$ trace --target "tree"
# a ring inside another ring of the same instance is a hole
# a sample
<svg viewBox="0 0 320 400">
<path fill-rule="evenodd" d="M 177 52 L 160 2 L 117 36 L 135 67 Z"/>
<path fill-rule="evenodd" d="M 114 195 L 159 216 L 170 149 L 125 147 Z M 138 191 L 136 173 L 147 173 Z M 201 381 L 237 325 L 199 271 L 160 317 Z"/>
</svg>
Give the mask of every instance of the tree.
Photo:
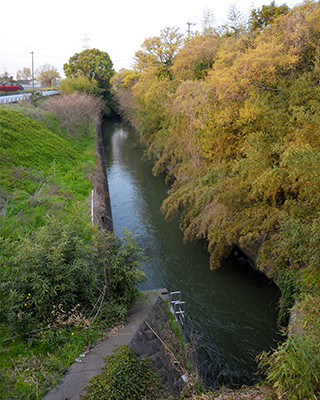
<svg viewBox="0 0 320 400">
<path fill-rule="evenodd" d="M 6 70 L 1 76 L 0 74 L 0 83 L 7 82 L 9 81 L 12 82 L 14 81 L 13 76 L 10 76 Z"/>
<path fill-rule="evenodd" d="M 43 66 L 36 70 L 36 75 L 38 80 L 41 82 L 42 86 L 48 86 L 52 84 L 53 84 L 54 79 L 60 78 L 60 75 L 58 71 L 55 67 L 48 64 L 43 65 Z"/>
<path fill-rule="evenodd" d="M 113 88 L 115 99 L 117 103 L 117 109 L 120 114 L 124 120 L 133 124 L 133 119 L 136 112 L 137 106 L 135 99 L 133 97 L 132 89 L 134 85 L 138 82 L 139 78 L 139 74 L 137 71 L 122 69 L 114 75 L 111 81 Z"/>
<path fill-rule="evenodd" d="M 63 68 L 65 73 L 68 78 L 77 78 L 81 75 L 85 76 L 95 85 L 106 90 L 110 89 L 110 80 L 114 73 L 113 64 L 109 56 L 106 52 L 101 51 L 97 49 L 86 49 L 70 58 L 68 63 L 65 63 Z"/>
<path fill-rule="evenodd" d="M 79 91 L 94 95 L 99 98 L 103 98 L 105 103 L 104 112 L 107 115 L 111 113 L 115 108 L 111 93 L 111 85 L 110 81 L 114 73 L 113 64 L 108 54 L 97 49 L 86 49 L 70 58 L 68 63 L 65 63 L 63 68 L 67 78 L 66 82 L 64 82 L 65 92 L 67 93 L 71 91 Z"/>
<path fill-rule="evenodd" d="M 203 16 L 202 24 L 203 30 L 203 34 L 206 35 L 211 35 L 216 34 L 216 30 L 214 27 L 215 18 L 213 13 L 212 10 L 207 7 L 204 9 Z"/>
<path fill-rule="evenodd" d="M 228 16 L 228 23 L 218 28 L 218 29 L 222 35 L 229 36 L 233 36 L 237 38 L 245 31 L 245 24 L 243 15 L 239 10 L 236 5 L 237 4 L 232 4 L 229 9 Z"/>
<path fill-rule="evenodd" d="M 274 19 L 278 17 L 279 15 L 287 13 L 289 11 L 289 7 L 285 4 L 280 6 L 276 6 L 274 0 L 268 5 L 264 5 L 259 9 L 253 9 L 250 16 L 249 24 L 251 31 L 260 31 L 264 28 L 272 23 Z"/>
<path fill-rule="evenodd" d="M 22 70 L 18 70 L 16 75 L 16 79 L 19 80 L 30 80 L 32 76 L 30 68 L 24 67 Z"/>
<path fill-rule="evenodd" d="M 158 68 L 167 71 L 173 63 L 174 57 L 178 52 L 183 42 L 183 35 L 180 33 L 178 28 L 168 27 L 161 31 L 160 36 L 153 37 L 145 39 L 141 46 L 142 49 L 135 53 L 135 59 L 136 61 L 135 66 L 138 70 L 143 71 L 152 68 Z"/>
<path fill-rule="evenodd" d="M 184 47 L 179 52 L 175 58 L 173 66 L 170 69 L 174 78 L 180 80 L 200 80 L 205 78 L 212 67 L 218 51 L 220 41 L 217 36 L 209 33 L 209 30 L 207 34 L 197 36 L 188 41 Z"/>
</svg>

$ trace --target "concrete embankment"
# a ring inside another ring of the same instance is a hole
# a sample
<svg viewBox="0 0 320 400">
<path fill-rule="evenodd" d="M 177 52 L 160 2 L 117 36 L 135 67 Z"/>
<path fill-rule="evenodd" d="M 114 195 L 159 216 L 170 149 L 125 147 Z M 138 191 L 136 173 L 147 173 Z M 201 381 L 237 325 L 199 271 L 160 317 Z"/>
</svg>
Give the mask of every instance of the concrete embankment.
<svg viewBox="0 0 320 400">
<path fill-rule="evenodd" d="M 92 210 L 95 223 L 101 228 L 111 232 L 113 231 L 113 226 L 111 206 L 105 160 L 103 147 L 101 126 L 99 123 L 96 127 L 96 152 L 97 158 L 96 167 L 92 179 L 93 189 Z"/>
<path fill-rule="evenodd" d="M 172 335 L 172 330 L 170 333 L 170 320 L 164 300 L 168 300 L 168 294 L 166 289 L 159 289 L 161 290 L 146 291 L 140 296 L 129 314 L 127 323 L 117 329 L 108 337 L 100 342 L 91 350 L 79 356 L 76 361 L 70 368 L 59 385 L 48 392 L 43 398 L 43 400 L 79 400 L 85 392 L 85 388 L 88 384 L 91 378 L 101 373 L 103 367 L 105 363 L 105 357 L 112 354 L 113 350 L 122 345 L 127 345 L 133 348 L 140 357 L 149 356 L 161 380 L 172 394 L 178 394 L 181 390 L 184 383 L 182 378 L 183 372 L 181 368 L 173 363 L 171 355 L 168 352 L 165 345 L 168 336 Z"/>
</svg>

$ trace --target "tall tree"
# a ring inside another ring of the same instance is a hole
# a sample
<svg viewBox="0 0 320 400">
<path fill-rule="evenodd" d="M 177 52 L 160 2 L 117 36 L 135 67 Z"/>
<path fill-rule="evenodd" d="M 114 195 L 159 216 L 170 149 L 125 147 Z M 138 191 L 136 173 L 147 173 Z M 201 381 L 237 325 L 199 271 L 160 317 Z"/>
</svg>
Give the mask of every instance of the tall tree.
<svg viewBox="0 0 320 400">
<path fill-rule="evenodd" d="M 245 30 L 245 22 L 243 14 L 240 11 L 237 7 L 236 4 L 232 4 L 229 9 L 228 16 L 228 22 L 218 28 L 219 33 L 226 36 L 232 36 L 238 38 Z"/>
<path fill-rule="evenodd" d="M 22 70 L 18 70 L 16 76 L 17 80 L 30 80 L 32 76 L 30 68 L 24 67 Z"/>
<path fill-rule="evenodd" d="M 203 16 L 202 24 L 203 30 L 203 34 L 206 35 L 212 35 L 216 33 L 216 28 L 215 30 L 214 25 L 215 19 L 213 11 L 207 7 L 204 9 Z"/>
<path fill-rule="evenodd" d="M 41 83 L 44 86 L 48 86 L 53 83 L 54 79 L 60 78 L 60 75 L 57 69 L 49 64 L 46 64 L 36 70 L 36 74 L 37 78 Z"/>
<path fill-rule="evenodd" d="M 153 37 L 145 39 L 141 46 L 141 50 L 137 51 L 135 55 L 135 66 L 138 70 L 143 71 L 152 68 L 157 68 L 168 71 L 168 70 L 173 63 L 174 58 L 178 52 L 183 42 L 183 35 L 180 33 L 178 28 L 168 27 L 161 31 L 160 36 Z"/>
<path fill-rule="evenodd" d="M 106 115 L 110 114 L 115 107 L 111 93 L 111 86 L 110 81 L 114 73 L 113 64 L 108 53 L 95 49 L 88 49 L 76 54 L 69 59 L 69 62 L 64 64 L 64 71 L 67 77 L 65 84 L 66 92 L 75 91 L 84 91 L 103 99 L 105 103 L 104 112 Z"/>
<path fill-rule="evenodd" d="M 76 78 L 83 75 L 89 78 L 91 82 L 100 88 L 107 90 L 110 88 L 110 80 L 114 73 L 113 64 L 109 56 L 106 52 L 101 51 L 97 49 L 88 49 L 76 54 L 70 58 L 68 63 L 65 63 L 63 68 L 65 73 L 68 78 Z"/>
<path fill-rule="evenodd" d="M 280 6 L 276 6 L 275 2 L 273 1 L 268 5 L 264 5 L 260 8 L 251 10 L 251 13 L 249 21 L 249 26 L 252 31 L 260 31 L 264 28 L 272 23 L 274 19 L 278 17 L 279 15 L 287 13 L 289 11 L 289 7 L 285 4 Z"/>
</svg>

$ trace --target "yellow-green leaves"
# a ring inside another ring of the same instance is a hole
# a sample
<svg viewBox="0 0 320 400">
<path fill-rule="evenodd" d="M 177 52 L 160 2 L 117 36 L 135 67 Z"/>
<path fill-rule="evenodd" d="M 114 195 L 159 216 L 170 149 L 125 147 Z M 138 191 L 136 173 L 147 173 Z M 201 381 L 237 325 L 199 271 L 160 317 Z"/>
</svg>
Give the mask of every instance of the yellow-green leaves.
<svg viewBox="0 0 320 400">
<path fill-rule="evenodd" d="M 279 231 L 290 241 L 290 230 L 285 234 L 286 220 L 297 221 L 303 226 L 303 216 L 309 215 L 310 220 L 316 219 L 319 206 L 320 176 L 318 155 L 320 151 L 319 87 L 320 73 L 320 3 L 308 2 L 290 11 L 285 7 L 264 7 L 256 14 L 259 31 L 254 33 L 252 23 L 246 31 L 243 26 L 235 32 L 224 30 L 194 36 L 186 41 L 182 47 L 176 31 L 166 29 L 157 37 L 146 39 L 137 55 L 134 71 L 123 71 L 113 79 L 122 112 L 140 131 L 142 139 L 148 147 L 148 154 L 155 159 L 155 172 L 167 172 L 176 179 L 162 208 L 169 217 L 175 212 L 181 212 L 181 226 L 187 238 L 204 238 L 208 240 L 213 266 L 236 243 L 251 246 L 269 237 L 268 252 L 273 255 L 275 264 L 284 267 L 290 258 L 288 253 L 290 246 L 280 246 Z M 304 243 L 313 242 L 310 233 Z M 208 176 L 211 170 L 215 179 Z"/>
<path fill-rule="evenodd" d="M 182 44 L 182 36 L 177 28 L 167 27 L 161 31 L 160 36 L 153 37 L 145 39 L 141 47 L 141 50 L 137 51 L 135 56 L 136 60 L 135 68 L 141 71 L 145 71 L 150 69 L 157 68 L 159 72 L 167 70 L 173 63 L 174 58 Z"/>
</svg>

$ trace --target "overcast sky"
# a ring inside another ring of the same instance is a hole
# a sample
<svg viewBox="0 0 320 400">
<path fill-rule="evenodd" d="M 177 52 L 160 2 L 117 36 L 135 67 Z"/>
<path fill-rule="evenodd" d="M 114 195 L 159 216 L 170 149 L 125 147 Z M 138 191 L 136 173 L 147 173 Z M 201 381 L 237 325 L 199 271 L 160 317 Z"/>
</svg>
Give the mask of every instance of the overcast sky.
<svg viewBox="0 0 320 400">
<path fill-rule="evenodd" d="M 63 77 L 63 64 L 68 61 L 70 57 L 86 48 L 96 48 L 109 54 L 116 70 L 123 68 L 132 68 L 134 54 L 140 47 L 145 38 L 159 35 L 161 29 L 170 26 L 178 27 L 181 33 L 187 33 L 187 21 L 195 24 L 191 29 L 201 31 L 204 9 L 209 9 L 214 13 L 216 25 L 221 25 L 227 21 L 227 16 L 231 5 L 235 4 L 243 14 L 248 16 L 252 8 L 258 8 L 265 4 L 270 4 L 271 0 L 214 0 L 110 0 L 56 0 L 52 1 L 40 0 L 0 0 L 0 75 L 6 71 L 15 78 L 17 70 L 27 67 L 31 69 L 32 61 L 31 51 L 34 51 L 34 65 L 35 69 L 45 64 L 50 64 L 57 68 Z M 276 0 L 277 6 L 286 3 L 290 8 L 302 2 L 293 0 L 282 1 Z"/>
</svg>

